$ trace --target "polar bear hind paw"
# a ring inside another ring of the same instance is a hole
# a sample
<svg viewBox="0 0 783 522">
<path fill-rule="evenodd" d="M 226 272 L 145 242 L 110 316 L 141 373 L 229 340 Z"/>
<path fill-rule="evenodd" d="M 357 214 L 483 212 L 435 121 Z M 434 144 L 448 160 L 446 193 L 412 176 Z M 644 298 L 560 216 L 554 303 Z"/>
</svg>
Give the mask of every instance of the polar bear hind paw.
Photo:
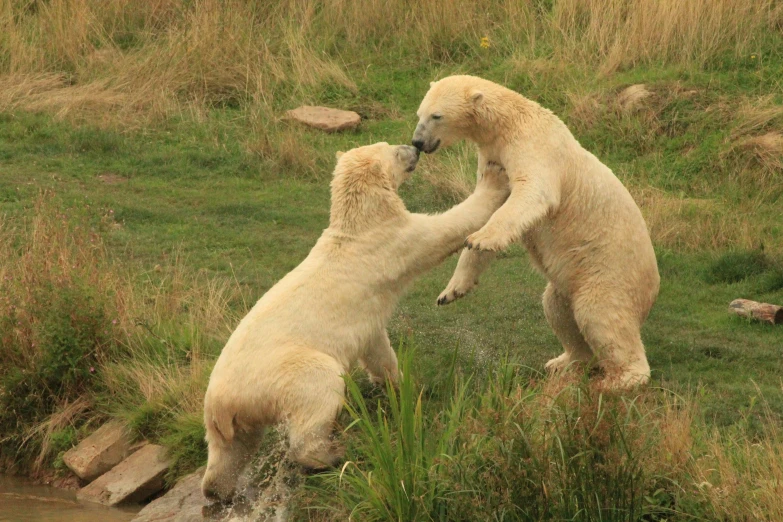
<svg viewBox="0 0 783 522">
<path fill-rule="evenodd" d="M 566 369 L 571 362 L 571 359 L 567 353 L 560 354 L 561 355 L 550 360 L 545 364 L 545 368 L 548 372 L 553 373 L 558 373 Z"/>
</svg>

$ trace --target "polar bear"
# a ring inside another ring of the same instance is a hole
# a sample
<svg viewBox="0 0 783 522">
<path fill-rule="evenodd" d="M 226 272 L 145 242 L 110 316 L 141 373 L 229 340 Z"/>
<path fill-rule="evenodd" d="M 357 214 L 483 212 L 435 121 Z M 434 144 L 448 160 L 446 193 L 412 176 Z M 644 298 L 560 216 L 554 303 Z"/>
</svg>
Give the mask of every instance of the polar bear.
<svg viewBox="0 0 783 522">
<path fill-rule="evenodd" d="M 397 360 L 386 332 L 386 324 L 405 289 L 418 276 L 461 249 L 467 235 L 479 229 L 508 196 L 508 179 L 497 165 L 481 165 L 474 194 L 450 210 L 437 216 L 408 213 L 396 190 L 415 168 L 420 153 L 412 146 L 380 143 L 347 151 L 338 158 L 331 187 L 330 223 L 304 261 L 277 283 L 255 305 L 231 335 L 212 371 L 203 404 L 209 462 L 201 486 L 207 498 L 227 500 L 233 495 L 239 474 L 258 448 L 264 427 L 286 421 L 292 459 L 311 470 L 332 466 L 341 456 L 330 438 L 334 422 L 345 397 L 343 375 L 358 361 L 368 372 L 374 382 L 398 379 Z"/>
<path fill-rule="evenodd" d="M 574 362 L 596 362 L 603 368 L 607 387 L 622 388 L 649 382 L 650 370 L 639 331 L 657 297 L 660 281 L 654 250 L 642 214 L 627 190 L 608 168 L 578 143 L 563 122 L 547 109 L 509 89 L 475 76 L 452 76 L 432 83 L 417 112 L 419 118 L 412 144 L 428 154 L 464 138 L 477 143 L 480 163 L 495 162 L 505 166 L 512 194 L 482 229 L 469 236 L 451 281 L 437 300 L 442 306 L 470 292 L 496 252 L 521 239 L 536 266 L 549 281 L 542 298 L 546 317 L 565 352 L 547 363 L 547 370 L 560 371 Z"/>
</svg>

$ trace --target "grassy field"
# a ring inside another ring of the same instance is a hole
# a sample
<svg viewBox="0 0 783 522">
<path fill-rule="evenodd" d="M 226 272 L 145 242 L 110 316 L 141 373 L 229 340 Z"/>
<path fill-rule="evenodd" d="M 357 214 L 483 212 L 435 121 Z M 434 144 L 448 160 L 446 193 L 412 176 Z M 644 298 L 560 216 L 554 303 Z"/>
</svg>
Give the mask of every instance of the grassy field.
<svg viewBox="0 0 783 522">
<path fill-rule="evenodd" d="M 540 301 L 545 281 L 531 268 L 524 250 L 515 246 L 499 258 L 470 297 L 442 309 L 434 305 L 457 260 L 451 259 L 419 281 L 401 304 L 390 326 L 392 340 L 415 358 L 398 409 L 421 402 L 421 411 L 400 411 L 362 380 L 351 402 L 357 422 L 344 434 L 353 466 L 346 476 L 313 477 L 299 500 L 299 519 L 342 518 L 357 506 L 356 519 L 445 519 L 490 513 L 497 519 L 651 520 L 697 517 L 729 520 L 776 519 L 783 462 L 779 428 L 783 414 L 783 330 L 728 316 L 728 302 L 738 297 L 783 304 L 783 5 L 772 0 L 466 2 L 299 2 L 0 0 L 0 257 L 0 449 L 5 468 L 57 468 L 63 451 L 109 416 L 125 419 L 138 436 L 162 441 L 176 454 L 172 480 L 205 460 L 200 402 L 212 362 L 241 315 L 273 284 L 302 260 L 328 223 L 328 185 L 335 151 L 380 141 L 409 143 L 417 107 L 431 80 L 460 71 L 500 82 L 545 105 L 565 120 L 579 141 L 612 168 L 637 199 L 652 233 L 662 279 L 661 295 L 643 331 L 654 381 L 652 389 L 627 397 L 599 397 L 586 383 L 552 383 L 542 377 L 543 364 L 562 350 L 545 321 Z M 424 159 L 402 193 L 410 211 L 433 212 L 446 209 L 472 191 L 476 153 L 463 146 Z M 357 132 L 328 135 L 298 127 L 282 117 L 300 102 L 357 110 L 364 119 Z M 594 443 L 573 421 L 591 417 L 608 439 Z M 593 481 L 606 486 L 598 503 L 586 489 Z M 383 489 L 380 469 L 400 471 Z M 554 439 L 560 441 L 563 467 L 556 467 Z M 387 428 L 389 440 L 372 441 Z M 375 468 L 375 487 L 365 474 Z"/>
</svg>

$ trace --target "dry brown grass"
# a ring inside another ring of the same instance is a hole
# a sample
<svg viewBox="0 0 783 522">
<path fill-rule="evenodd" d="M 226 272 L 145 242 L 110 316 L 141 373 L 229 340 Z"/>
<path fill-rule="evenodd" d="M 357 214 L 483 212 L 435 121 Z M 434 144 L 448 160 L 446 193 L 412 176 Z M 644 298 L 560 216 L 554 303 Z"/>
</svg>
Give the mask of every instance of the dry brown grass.
<svg viewBox="0 0 783 522">
<path fill-rule="evenodd" d="M 719 155 L 730 175 L 731 181 L 742 189 L 761 198 L 773 201 L 783 193 L 783 107 L 774 103 L 773 96 L 767 96 L 757 99 L 747 100 L 735 111 L 733 128 L 726 141 L 726 149 Z"/>
<path fill-rule="evenodd" d="M 148 334 L 144 327 L 171 322 L 175 318 L 179 325 L 197 335 L 222 339 L 227 337 L 238 318 L 230 306 L 241 299 L 239 286 L 229 280 L 209 277 L 205 274 L 192 272 L 180 256 L 176 254 L 169 265 L 160 269 L 163 274 L 146 274 L 141 277 L 116 264 L 109 258 L 104 246 L 102 236 L 111 225 L 111 218 L 107 215 L 99 226 L 92 226 L 77 214 L 61 208 L 50 194 L 41 194 L 31 211 L 30 222 L 11 229 L 7 223 L 0 223 L 3 240 L 0 250 L 0 287 L 3 291 L 2 305 L 35 312 L 37 291 L 43 286 L 52 285 L 57 289 L 81 282 L 98 295 L 108 297 L 106 314 L 112 321 L 114 341 L 124 346 L 131 354 Z M 19 345 L 36 347 L 36 340 L 30 328 L 37 318 L 25 312 L 24 318 L 13 332 Z M 2 353 L 17 358 L 9 362 L 25 367 L 41 354 L 35 350 Z M 203 344 L 197 336 L 191 339 L 194 350 L 199 350 Z"/>
<path fill-rule="evenodd" d="M 164 117 L 183 111 L 200 111 L 216 103 L 247 104 L 263 107 L 270 97 L 284 97 L 279 85 L 286 84 L 286 96 L 291 96 L 310 86 L 332 82 L 350 88 L 356 88 L 338 63 L 309 45 L 305 30 L 294 18 L 271 25 L 269 10 L 242 2 L 199 1 L 189 6 L 181 1 L 136 2 L 125 1 L 61 0 L 36 4 L 35 13 L 19 14 L 25 10 L 10 0 L 1 0 L 0 31 L 6 35 L 0 42 L 10 59 L 0 69 L 6 75 L 0 109 L 18 108 L 53 111 L 62 116 L 76 112 L 98 119 L 128 122 Z M 270 38 L 270 28 L 274 28 L 275 38 Z"/>
<path fill-rule="evenodd" d="M 743 137 L 735 141 L 723 156 L 724 159 L 728 159 L 737 183 L 759 194 L 766 195 L 770 200 L 783 192 L 783 135 L 778 132 L 768 132 L 761 135 Z"/>
<path fill-rule="evenodd" d="M 476 153 L 472 144 L 460 143 L 436 162 L 425 157 L 419 164 L 415 175 L 419 176 L 433 186 L 441 193 L 456 201 L 464 199 L 473 192 L 476 182 Z"/>
<path fill-rule="evenodd" d="M 79 209 L 64 209 L 50 194 L 42 194 L 25 220 L 12 228 L 8 221 L 0 222 L 0 409 L 0 445 L 14 441 L 16 451 L 24 451 L 29 461 L 39 467 L 50 458 L 54 433 L 92 417 L 111 413 L 103 410 L 97 395 L 108 393 L 114 405 L 137 406 L 150 401 L 165 405 L 172 415 L 198 413 L 212 362 L 246 307 L 237 282 L 193 272 L 179 256 L 157 270 L 141 274 L 131 266 L 121 266 L 108 256 L 102 238 L 112 227 L 110 215 L 96 223 Z"/>
<path fill-rule="evenodd" d="M 778 417 L 762 397 L 759 410 L 761 414 L 763 433 L 750 440 L 746 435 L 712 429 L 699 435 L 702 446 L 699 453 L 694 455 L 689 470 L 695 492 L 709 506 L 711 519 L 737 521 L 762 520 L 768 521 L 783 520 L 783 437 L 780 431 Z"/>
<path fill-rule="evenodd" d="M 619 0 L 566 0 L 556 2 L 552 28 L 562 35 L 562 44 L 556 51 L 564 60 L 573 61 L 575 56 L 586 62 L 599 64 L 601 72 L 610 73 L 620 68 L 656 61 L 671 63 L 688 63 L 701 65 L 723 52 L 731 51 L 741 56 L 752 52 L 760 37 L 776 23 L 780 15 L 779 6 L 772 0 L 759 0 L 751 2 L 740 0 L 692 0 L 685 2 L 674 0 L 642 0 L 630 2 Z"/>
<path fill-rule="evenodd" d="M 783 124 L 783 106 L 776 104 L 772 95 L 768 95 L 757 99 L 745 100 L 736 112 L 734 127 L 729 138 L 733 141 L 749 136 L 757 134 L 774 128 L 775 124 Z"/>
<path fill-rule="evenodd" d="M 704 199 L 673 195 L 652 187 L 633 187 L 629 189 L 641 209 L 654 243 L 658 245 L 684 252 L 711 251 L 736 248 L 751 250 L 758 247 L 759 239 L 767 236 L 766 229 L 769 225 L 769 221 L 758 217 L 758 201 L 748 201 L 741 204 L 730 204 L 718 199 Z M 775 248 L 775 244 L 768 247 Z"/>
<path fill-rule="evenodd" d="M 743 439 L 737 440 L 714 433 L 707 443 L 707 455 L 696 462 L 694 466 L 694 484 L 710 507 L 716 519 L 741 521 L 750 520 L 783 520 L 783 444 L 773 438 L 766 438 L 758 442 L 753 442 Z"/>
<path fill-rule="evenodd" d="M 304 0 L 245 2 L 238 0 L 155 0 L 140 2 L 128 0 L 53 0 L 46 2 L 0 0 L 0 109 L 17 108 L 53 111 L 60 115 L 89 115 L 94 119 L 131 123 L 186 112 L 200 112 L 213 104 L 234 104 L 273 116 L 273 107 L 293 98 L 306 98 L 313 88 L 328 84 L 356 89 L 345 61 L 367 67 L 369 53 L 382 53 L 390 58 L 403 53 L 434 62 L 454 62 L 479 51 L 478 44 L 482 36 L 488 36 L 494 49 L 509 56 L 524 56 L 541 44 L 553 50 L 557 64 L 598 66 L 606 72 L 643 62 L 701 64 L 722 53 L 746 54 L 769 28 L 780 22 L 782 9 L 772 0 L 696 0 L 689 2 L 646 0 L 558 0 L 551 14 L 530 3 L 511 1 L 440 0 L 414 3 L 402 0 L 326 0 L 317 3 Z"/>
<path fill-rule="evenodd" d="M 4 348 L 0 350 L 0 362 L 22 368 L 28 368 L 35 365 L 42 355 L 39 328 L 40 318 L 36 316 L 37 309 L 46 307 L 49 303 L 44 301 L 52 289 L 65 289 L 81 284 L 88 287 L 101 296 L 116 296 L 120 287 L 119 280 L 111 270 L 95 270 L 94 267 L 106 267 L 107 257 L 99 234 L 85 226 L 74 225 L 70 215 L 49 204 L 50 196 L 42 195 L 36 202 L 28 221 L 20 226 L 14 227 L 7 221 L 0 222 L 0 281 L 0 309 L 4 318 L 14 318 L 15 326 L 4 330 Z M 121 304 L 116 307 L 121 314 Z"/>
<path fill-rule="evenodd" d="M 172 361 L 167 363 L 159 360 L 141 358 L 119 364 L 110 365 L 104 368 L 102 379 L 109 393 L 125 399 L 118 401 L 118 406 L 130 409 L 145 404 L 160 406 L 167 410 L 167 414 L 172 417 L 182 414 L 200 416 L 203 409 L 203 399 L 212 365 L 214 360 L 197 354 L 189 364 L 178 364 Z"/>
<path fill-rule="evenodd" d="M 617 95 L 617 99 L 616 101 L 623 110 L 627 111 L 631 111 L 643 103 L 645 99 L 649 98 L 652 94 L 646 87 L 644 84 L 635 84 L 624 89 Z"/>
<path fill-rule="evenodd" d="M 220 349 L 248 307 L 238 283 L 231 279 L 216 277 L 189 269 L 186 260 L 179 255 L 175 255 L 169 264 L 141 277 L 137 275 L 125 295 L 124 307 L 127 312 L 119 319 L 123 334 L 119 341 L 127 348 L 128 357 L 108 363 L 101 368 L 101 382 L 113 399 L 116 414 L 117 408 L 130 411 L 146 403 L 165 409 L 168 416 L 187 415 L 199 416 L 203 406 L 203 395 L 213 363 Z"/>
<path fill-rule="evenodd" d="M 34 438 L 40 439 L 40 448 L 38 455 L 33 464 L 34 471 L 39 471 L 47 464 L 52 452 L 52 438 L 55 433 L 68 426 L 74 426 L 76 420 L 83 416 L 93 405 L 91 399 L 85 396 L 81 396 L 72 401 L 66 401 L 57 407 L 56 411 L 44 421 L 31 427 L 25 435 L 24 443 Z"/>
</svg>

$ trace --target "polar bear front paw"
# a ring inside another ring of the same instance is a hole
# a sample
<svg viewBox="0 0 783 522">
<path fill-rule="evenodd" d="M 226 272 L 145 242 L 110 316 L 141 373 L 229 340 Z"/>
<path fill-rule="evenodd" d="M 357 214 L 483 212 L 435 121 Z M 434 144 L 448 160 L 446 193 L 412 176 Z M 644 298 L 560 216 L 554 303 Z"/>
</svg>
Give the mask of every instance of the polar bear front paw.
<svg viewBox="0 0 783 522">
<path fill-rule="evenodd" d="M 437 300 L 437 305 L 442 306 L 446 305 L 464 296 L 472 290 L 479 283 L 476 281 L 457 281 L 451 280 L 447 287 L 439 296 Z"/>
<path fill-rule="evenodd" d="M 501 233 L 494 227 L 490 228 L 486 226 L 468 237 L 465 244 L 469 249 L 497 252 L 506 249 L 511 242 L 511 238 L 506 235 Z"/>
</svg>

